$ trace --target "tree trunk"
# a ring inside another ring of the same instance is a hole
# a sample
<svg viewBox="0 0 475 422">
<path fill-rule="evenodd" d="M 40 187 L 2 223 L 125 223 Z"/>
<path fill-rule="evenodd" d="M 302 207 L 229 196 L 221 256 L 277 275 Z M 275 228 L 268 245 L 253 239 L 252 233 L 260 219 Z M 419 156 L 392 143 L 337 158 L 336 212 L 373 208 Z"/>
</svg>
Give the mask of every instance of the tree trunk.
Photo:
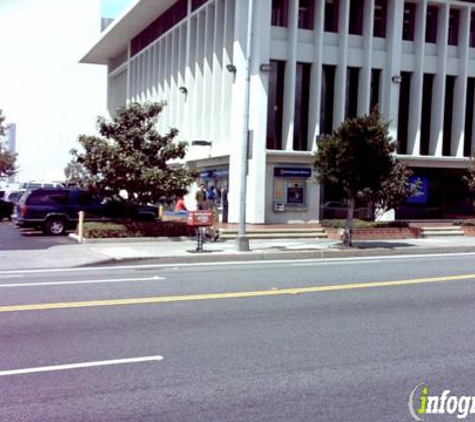
<svg viewBox="0 0 475 422">
<path fill-rule="evenodd" d="M 345 247 L 352 247 L 351 232 L 353 224 L 354 215 L 355 207 L 355 200 L 352 198 L 348 200 L 348 202 L 347 217 L 344 232 L 343 245 Z"/>
</svg>

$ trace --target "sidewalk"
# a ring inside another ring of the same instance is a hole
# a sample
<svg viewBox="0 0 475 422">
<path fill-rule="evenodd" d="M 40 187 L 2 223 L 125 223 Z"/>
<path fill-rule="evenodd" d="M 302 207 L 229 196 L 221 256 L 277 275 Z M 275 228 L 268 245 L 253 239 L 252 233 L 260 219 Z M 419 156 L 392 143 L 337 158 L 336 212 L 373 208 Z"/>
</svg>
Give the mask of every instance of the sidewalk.
<svg viewBox="0 0 475 422">
<path fill-rule="evenodd" d="M 204 244 L 204 252 L 196 252 L 196 242 L 189 239 L 127 239 L 110 241 L 99 241 L 82 244 L 55 246 L 44 250 L 0 251 L 0 270 L 41 269 L 106 265 L 122 265 L 136 263 L 180 263 L 261 260 L 309 259 L 365 256 L 471 252 L 475 252 L 475 237 L 461 237 L 368 241 L 356 241 L 351 249 L 343 249 L 340 241 L 325 239 L 294 239 L 250 240 L 250 252 L 236 252 L 234 241 L 224 241 Z"/>
</svg>

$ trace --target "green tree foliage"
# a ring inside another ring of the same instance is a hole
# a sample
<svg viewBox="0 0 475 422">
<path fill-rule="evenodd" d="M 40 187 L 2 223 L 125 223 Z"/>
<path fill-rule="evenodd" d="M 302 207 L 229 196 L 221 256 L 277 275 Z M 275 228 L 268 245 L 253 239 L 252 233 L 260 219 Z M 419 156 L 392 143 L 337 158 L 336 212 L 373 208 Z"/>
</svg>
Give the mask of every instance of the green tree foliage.
<svg viewBox="0 0 475 422">
<path fill-rule="evenodd" d="M 395 159 L 394 164 L 390 176 L 382 182 L 381 186 L 378 190 L 372 191 L 368 189 L 363 191 L 361 196 L 363 201 L 367 204 L 370 210 L 370 217 L 373 219 L 398 206 L 411 196 L 420 194 L 420 189 L 421 181 L 417 180 L 411 183 L 410 178 L 413 174 L 411 170 L 407 168 L 405 164 Z"/>
<path fill-rule="evenodd" d="M 64 170 L 67 182 L 67 185 L 72 186 L 83 187 L 81 188 L 87 187 L 84 182 L 87 180 L 88 174 L 87 169 L 81 164 L 76 161 L 69 162 Z"/>
<path fill-rule="evenodd" d="M 17 156 L 18 155 L 10 151 L 6 150 L 3 140 L 3 138 L 5 135 L 5 129 L 4 125 L 5 117 L 2 110 L 0 110 L 0 179 L 7 178 L 15 174 L 17 170 L 15 165 Z"/>
<path fill-rule="evenodd" d="M 170 164 L 171 160 L 184 159 L 188 143 L 175 141 L 178 131 L 172 128 L 166 135 L 160 135 L 156 129 L 157 121 L 165 103 L 132 103 L 127 106 L 119 109 L 111 121 L 102 117 L 98 117 L 98 128 L 100 136 L 91 136 L 81 135 L 78 140 L 84 151 L 72 150 L 74 168 L 80 169 L 84 184 L 93 192 L 106 197 L 120 198 L 119 194 L 126 192 L 127 202 L 133 204 L 156 203 L 162 196 L 183 195 L 195 178 L 196 174 L 184 165 L 177 163 Z"/>
<path fill-rule="evenodd" d="M 468 170 L 467 168 L 467 173 L 463 178 L 468 187 L 471 192 L 475 192 L 475 154 L 472 154 L 470 158 L 470 164 Z M 475 210 L 475 200 L 472 204 Z"/>
<path fill-rule="evenodd" d="M 395 144 L 389 135 L 389 123 L 383 121 L 379 112 L 376 110 L 369 114 L 346 120 L 330 135 L 323 136 L 319 141 L 314 163 L 319 182 L 325 185 L 335 185 L 343 191 L 348 205 L 348 210 L 345 234 L 345 242 L 347 246 L 351 245 L 351 231 L 355 206 L 357 199 L 369 205 L 373 210 L 377 208 L 387 209 L 393 207 L 412 194 L 408 179 L 410 173 L 402 163 L 398 162 L 394 155 L 395 149 Z"/>
</svg>

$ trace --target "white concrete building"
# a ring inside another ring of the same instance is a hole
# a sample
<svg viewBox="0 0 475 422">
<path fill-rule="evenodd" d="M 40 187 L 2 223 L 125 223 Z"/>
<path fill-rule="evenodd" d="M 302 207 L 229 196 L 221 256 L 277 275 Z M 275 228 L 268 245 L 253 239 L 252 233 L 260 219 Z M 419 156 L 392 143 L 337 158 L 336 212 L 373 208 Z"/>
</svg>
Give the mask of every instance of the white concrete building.
<svg viewBox="0 0 475 422">
<path fill-rule="evenodd" d="M 210 147 L 192 146 L 188 160 L 199 167 L 203 180 L 218 187 L 229 184 L 230 222 L 238 220 L 240 182 L 243 169 L 241 155 L 245 128 L 249 129 L 247 192 L 247 222 L 255 224 L 318 220 L 321 202 L 338 199 L 338 193 L 317 186 L 313 172 L 313 154 L 319 134 L 330 132 L 346 118 L 369 112 L 376 104 L 391 123 L 391 133 L 397 141 L 398 154 L 423 181 L 424 194 L 398 211 L 397 217 L 425 218 L 457 216 L 472 212 L 467 208 L 468 194 L 460 181 L 461 172 L 474 148 L 475 42 L 475 5 L 472 1 L 431 0 L 137 0 L 105 32 L 81 61 L 108 65 L 108 104 L 110 112 L 130 101 L 165 100 L 168 104 L 160 123 L 161 128 L 178 127 L 182 139 L 211 142 Z M 249 53 L 250 77 L 248 84 L 246 69 Z M 250 41 L 248 35 L 249 23 L 252 30 Z"/>
<path fill-rule="evenodd" d="M 78 63 L 93 41 L 99 37 L 101 28 L 100 9 L 100 0 L 0 0 L 0 37 L 2 41 L 0 51 L 0 106 L 8 122 L 16 122 L 16 147 L 20 171 L 16 180 L 26 181 L 34 179 L 53 180 L 64 180 L 64 167 L 71 160 L 70 149 L 77 146 L 78 135 L 85 133 L 96 134 L 96 117 L 107 113 L 106 104 L 106 70 L 100 66 L 88 66 Z"/>
</svg>

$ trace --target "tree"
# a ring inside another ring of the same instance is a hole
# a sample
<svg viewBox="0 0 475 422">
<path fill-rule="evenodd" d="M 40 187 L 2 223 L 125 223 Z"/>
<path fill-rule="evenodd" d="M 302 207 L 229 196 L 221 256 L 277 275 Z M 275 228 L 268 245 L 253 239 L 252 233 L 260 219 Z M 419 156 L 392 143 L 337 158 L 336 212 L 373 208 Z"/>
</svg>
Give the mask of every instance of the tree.
<svg viewBox="0 0 475 422">
<path fill-rule="evenodd" d="M 157 120 L 164 107 L 165 103 L 132 103 L 119 109 L 110 121 L 102 117 L 98 117 L 98 128 L 100 136 L 91 136 L 81 135 L 78 140 L 84 151 L 71 150 L 73 158 L 70 168 L 85 170 L 82 176 L 84 184 L 93 192 L 105 197 L 122 198 L 125 191 L 126 201 L 130 204 L 156 203 L 161 197 L 175 195 L 180 196 L 186 193 L 188 187 L 193 181 L 197 174 L 180 163 L 169 164 L 171 160 L 184 159 L 187 143 L 175 141 L 178 131 L 171 128 L 166 135 L 160 135 L 156 129 Z"/>
<path fill-rule="evenodd" d="M 412 194 L 413 190 L 409 186 L 409 170 L 395 158 L 395 144 L 389 135 L 389 123 L 383 121 L 379 112 L 376 110 L 369 114 L 344 121 L 331 135 L 322 136 L 319 141 L 314 164 L 317 171 L 317 177 L 320 183 L 328 185 L 336 185 L 344 192 L 348 206 L 344 242 L 345 246 L 351 246 L 351 232 L 356 201 L 359 200 L 369 205 L 374 209 L 378 208 L 387 209 L 393 207 Z"/>
<path fill-rule="evenodd" d="M 413 174 L 411 170 L 407 168 L 405 164 L 395 159 L 394 164 L 390 176 L 382 182 L 381 186 L 377 191 L 365 190 L 361 194 L 362 199 L 368 206 L 371 214 L 371 218 L 374 219 L 383 215 L 387 211 L 395 208 L 402 203 L 408 198 L 412 196 L 417 196 L 421 194 L 420 190 L 421 182 L 419 179 L 412 181 L 410 179 Z"/>
<path fill-rule="evenodd" d="M 81 164 L 76 161 L 71 161 L 73 162 L 68 163 L 64 171 L 66 178 L 68 186 L 86 187 L 85 182 L 88 176 L 87 169 Z"/>
<path fill-rule="evenodd" d="M 0 110 L 0 179 L 6 178 L 11 176 L 15 174 L 17 170 L 15 165 L 16 161 L 17 154 L 14 153 L 6 149 L 3 140 L 4 135 L 5 137 L 5 129 L 4 125 L 5 117 L 2 110 Z"/>
<path fill-rule="evenodd" d="M 467 186 L 472 193 L 475 192 L 475 154 L 470 155 L 470 164 L 467 170 L 467 174 L 463 177 L 463 179 L 467 185 Z M 473 201 L 472 204 L 475 209 L 475 201 Z"/>
</svg>

